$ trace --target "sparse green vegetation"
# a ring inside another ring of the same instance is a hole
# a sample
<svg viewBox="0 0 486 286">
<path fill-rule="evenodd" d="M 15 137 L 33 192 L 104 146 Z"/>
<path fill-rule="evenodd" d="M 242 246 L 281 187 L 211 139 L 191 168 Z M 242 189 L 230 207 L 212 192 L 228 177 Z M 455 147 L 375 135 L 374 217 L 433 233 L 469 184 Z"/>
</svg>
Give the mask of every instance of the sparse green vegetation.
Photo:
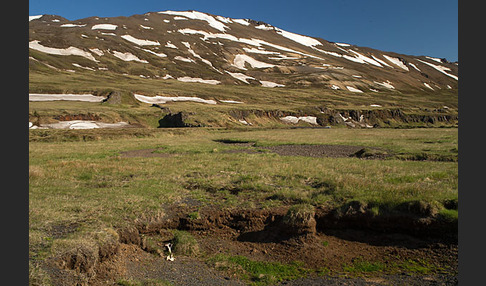
<svg viewBox="0 0 486 286">
<path fill-rule="evenodd" d="M 272 262 L 254 261 L 243 256 L 217 255 L 209 259 L 209 263 L 213 265 L 218 269 L 222 271 L 226 271 L 238 275 L 239 278 L 247 281 L 252 285 L 273 285 L 276 283 L 287 280 L 292 280 L 303 277 L 312 272 L 312 270 L 304 268 L 304 263 L 296 261 L 289 264 L 283 264 L 276 262 Z"/>
<path fill-rule="evenodd" d="M 355 273 L 366 273 L 373 272 L 382 271 L 386 268 L 384 264 L 380 262 L 375 262 L 367 261 L 360 259 L 355 260 L 352 264 L 347 264 L 343 266 L 343 270 L 347 272 Z"/>
<path fill-rule="evenodd" d="M 137 280 L 130 278 L 128 279 L 120 279 L 117 283 L 116 285 L 123 286 L 170 286 L 174 285 L 172 282 L 160 279 L 151 279 Z"/>
<path fill-rule="evenodd" d="M 174 233 L 173 245 L 174 253 L 178 255 L 192 256 L 194 257 L 200 255 L 201 253 L 198 243 L 194 237 L 189 233 L 185 231 L 181 231 L 177 230 Z"/>
</svg>

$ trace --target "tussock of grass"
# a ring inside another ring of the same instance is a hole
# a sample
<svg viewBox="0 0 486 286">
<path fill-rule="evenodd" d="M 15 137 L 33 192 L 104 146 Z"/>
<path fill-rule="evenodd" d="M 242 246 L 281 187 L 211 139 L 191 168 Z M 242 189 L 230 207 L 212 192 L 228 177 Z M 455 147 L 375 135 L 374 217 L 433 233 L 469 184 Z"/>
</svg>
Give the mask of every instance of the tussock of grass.
<svg viewBox="0 0 486 286">
<path fill-rule="evenodd" d="M 197 241 L 189 232 L 176 230 L 174 232 L 173 246 L 173 250 L 175 254 L 180 255 L 191 256 L 195 257 L 201 254 L 201 250 Z"/>
<path fill-rule="evenodd" d="M 306 222 L 307 222 L 313 218 L 315 214 L 315 210 L 313 205 L 307 204 L 298 204 L 290 207 L 283 219 L 285 223 L 291 226 L 294 226 L 301 225 Z"/>
</svg>

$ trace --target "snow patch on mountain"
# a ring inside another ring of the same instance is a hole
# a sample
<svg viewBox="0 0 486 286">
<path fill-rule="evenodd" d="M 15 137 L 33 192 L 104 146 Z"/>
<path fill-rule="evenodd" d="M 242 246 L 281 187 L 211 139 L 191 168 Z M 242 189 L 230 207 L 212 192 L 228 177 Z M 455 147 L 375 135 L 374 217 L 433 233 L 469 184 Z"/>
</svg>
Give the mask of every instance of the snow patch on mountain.
<svg viewBox="0 0 486 286">
<path fill-rule="evenodd" d="M 230 19 L 232 18 L 229 18 L 221 16 L 216 16 L 216 19 L 224 23 L 232 23 L 234 22 Z"/>
<path fill-rule="evenodd" d="M 383 55 L 387 60 L 399 67 L 407 71 L 409 71 L 409 68 L 398 58 L 393 57 L 385 55 Z"/>
<path fill-rule="evenodd" d="M 276 83 L 274 82 L 269 81 L 265 81 L 261 80 L 260 82 L 263 87 L 267 87 L 271 88 L 278 87 L 285 87 L 285 85 Z"/>
<path fill-rule="evenodd" d="M 247 84 L 249 84 L 248 79 L 252 79 L 255 80 L 255 78 L 246 75 L 242 73 L 233 73 L 228 71 L 224 71 L 234 78 L 239 80 Z"/>
<path fill-rule="evenodd" d="M 203 58 L 192 49 L 190 44 L 187 42 L 181 42 L 188 48 L 189 54 L 190 52 L 192 56 L 200 60 L 204 63 L 206 64 L 215 70 L 219 73 L 221 73 L 220 71 L 215 68 L 214 67 L 212 63 L 208 60 Z"/>
<path fill-rule="evenodd" d="M 161 44 L 157 41 L 152 41 L 148 40 L 138 39 L 130 35 L 123 35 L 120 37 L 128 41 L 136 44 L 142 46 L 148 46 L 159 45 Z"/>
<path fill-rule="evenodd" d="M 170 48 L 177 49 L 179 48 L 170 42 L 172 41 L 168 41 L 165 46 L 165 47 Z"/>
<path fill-rule="evenodd" d="M 432 90 L 435 90 L 427 83 L 423 83 L 425 87 L 426 86 L 428 88 Z"/>
<path fill-rule="evenodd" d="M 438 58 L 434 58 L 432 57 L 426 56 L 426 58 L 437 62 L 440 63 L 442 63 L 442 60 Z"/>
<path fill-rule="evenodd" d="M 95 54 L 99 56 L 103 56 L 104 54 L 105 53 L 101 50 L 97 48 L 90 48 L 89 50 Z"/>
<path fill-rule="evenodd" d="M 134 61 L 142 63 L 148 63 L 148 61 L 139 59 L 138 57 L 128 52 L 123 53 L 118 51 L 112 51 L 114 56 L 124 61 Z"/>
<path fill-rule="evenodd" d="M 259 25 L 254 27 L 257 29 L 264 30 L 274 30 L 274 27 L 272 26 L 267 26 L 263 24 Z"/>
<path fill-rule="evenodd" d="M 46 94 L 30 93 L 29 96 L 29 101 L 57 101 L 61 100 L 68 101 L 74 101 L 95 102 L 101 102 L 106 98 L 99 96 L 95 96 L 91 94 Z"/>
<path fill-rule="evenodd" d="M 395 89 L 395 88 L 388 79 L 386 82 L 380 82 L 374 81 L 374 83 L 382 86 L 389 89 Z"/>
<path fill-rule="evenodd" d="M 233 63 L 234 66 L 240 69 L 246 70 L 245 65 L 245 63 L 248 63 L 251 67 L 256 68 L 265 68 L 274 67 L 275 65 L 259 61 L 247 55 L 241 54 L 239 54 L 235 56 Z"/>
<path fill-rule="evenodd" d="M 159 57 L 163 58 L 167 57 L 167 55 L 163 53 L 158 53 L 148 49 L 141 49 L 144 51 L 150 53 Z"/>
<path fill-rule="evenodd" d="M 235 22 L 245 26 L 249 26 L 250 24 L 247 19 L 233 19 L 233 22 Z"/>
<path fill-rule="evenodd" d="M 313 46 L 322 45 L 321 42 L 313 38 L 290 32 L 277 28 L 275 28 L 276 32 L 284 37 L 285 37 L 292 40 L 305 46 L 311 47 Z"/>
<path fill-rule="evenodd" d="M 153 96 L 146 96 L 139 94 L 134 94 L 134 97 L 138 100 L 145 103 L 154 104 L 164 104 L 168 102 L 189 101 L 208 104 L 212 104 L 213 105 L 218 103 L 214 100 L 206 100 L 201 98 L 195 97 L 185 97 L 183 96 L 179 97 L 175 97 Z"/>
<path fill-rule="evenodd" d="M 215 85 L 221 84 L 220 83 L 220 81 L 216 80 L 206 80 L 199 78 L 186 77 L 188 76 L 184 77 L 181 77 L 177 78 L 177 80 L 183 82 L 200 83 Z"/>
<path fill-rule="evenodd" d="M 248 53 L 262 54 L 275 55 L 281 54 L 279 52 L 275 52 L 258 49 L 254 48 L 249 49 L 249 48 L 244 47 L 243 50 Z"/>
<path fill-rule="evenodd" d="M 29 22 L 33 20 L 35 20 L 40 18 L 45 15 L 35 15 L 33 16 L 29 16 Z"/>
<path fill-rule="evenodd" d="M 157 13 L 163 14 L 181 16 L 191 19 L 206 21 L 210 26 L 222 32 L 225 32 L 228 27 L 224 24 L 213 17 L 207 14 L 201 12 L 193 11 L 163 11 Z"/>
<path fill-rule="evenodd" d="M 393 67 L 384 61 L 378 58 L 373 55 L 372 54 L 372 58 L 383 65 L 386 66 L 393 68 Z"/>
<path fill-rule="evenodd" d="M 182 29 L 178 30 L 178 32 L 185 35 L 188 34 L 192 35 L 197 34 L 204 36 L 203 41 L 206 41 L 213 38 L 224 39 L 232 41 L 237 42 L 243 43 L 255 46 L 260 46 L 260 44 L 259 44 L 252 39 L 253 40 L 243 38 L 239 38 L 235 36 L 230 34 L 226 34 L 218 33 L 216 34 L 208 32 L 197 30 L 186 28 L 187 29 Z"/>
<path fill-rule="evenodd" d="M 418 71 L 421 72 L 421 71 L 415 64 L 411 63 L 408 64 Z"/>
<path fill-rule="evenodd" d="M 75 24 L 69 23 L 67 24 L 63 24 L 59 26 L 62 27 L 67 28 L 76 27 L 83 27 L 87 25 L 85 24 Z"/>
<path fill-rule="evenodd" d="M 243 104 L 244 102 L 237 101 L 231 100 L 219 100 L 220 102 L 234 104 Z"/>
<path fill-rule="evenodd" d="M 174 59 L 179 61 L 191 63 L 194 63 L 194 59 L 193 61 L 192 59 L 180 56 L 175 56 Z"/>
<path fill-rule="evenodd" d="M 363 93 L 363 91 L 361 91 L 361 90 L 351 86 L 346 86 L 346 87 L 349 91 L 359 93 Z"/>
<path fill-rule="evenodd" d="M 380 63 L 375 60 L 374 60 L 359 53 L 353 50 L 350 50 L 348 51 L 354 53 L 357 57 L 358 59 L 362 60 L 362 61 L 379 67 L 383 67 Z"/>
<path fill-rule="evenodd" d="M 118 26 L 113 24 L 95 24 L 97 25 L 93 25 L 91 29 L 94 30 L 99 30 L 97 29 L 104 30 L 116 30 Z"/>
<path fill-rule="evenodd" d="M 419 61 L 423 63 L 428 65 L 428 66 L 432 67 L 438 71 L 456 80 L 458 80 L 458 77 L 454 75 L 448 73 L 445 71 L 450 71 L 450 68 L 445 67 L 443 66 L 437 65 L 423 61 L 419 59 L 416 59 Z"/>
<path fill-rule="evenodd" d="M 68 56 L 71 55 L 81 56 L 96 62 L 98 62 L 93 56 L 91 53 L 85 51 L 75 47 L 69 47 L 64 49 L 47 47 L 40 44 L 38 40 L 34 40 L 34 41 L 29 42 L 29 48 L 32 49 L 49 54 L 58 55 Z"/>
<path fill-rule="evenodd" d="M 304 56 L 313 58 L 321 60 L 325 60 L 325 59 L 309 54 L 298 51 L 285 47 L 271 43 L 268 42 L 263 40 L 257 39 L 252 39 L 252 41 L 256 43 L 260 46 L 263 45 L 265 45 L 284 51 L 299 54 Z M 313 48 L 317 50 L 319 49 L 315 48 Z"/>
<path fill-rule="evenodd" d="M 121 128 L 129 126 L 129 123 L 125 122 L 109 123 L 100 122 L 96 121 L 80 120 L 72 120 L 70 121 L 62 121 L 55 123 L 45 124 L 41 124 L 39 128 L 56 129 L 87 129 L 108 128 Z"/>
</svg>

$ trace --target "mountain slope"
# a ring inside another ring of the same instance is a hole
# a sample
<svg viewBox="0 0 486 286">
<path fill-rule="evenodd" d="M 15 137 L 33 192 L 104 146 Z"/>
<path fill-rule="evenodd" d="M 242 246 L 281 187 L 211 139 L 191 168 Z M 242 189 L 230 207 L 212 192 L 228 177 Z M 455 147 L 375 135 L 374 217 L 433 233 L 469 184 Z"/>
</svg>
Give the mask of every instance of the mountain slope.
<svg viewBox="0 0 486 286">
<path fill-rule="evenodd" d="M 125 17 L 105 18 L 93 17 L 72 21 L 53 15 L 45 15 L 29 18 L 29 52 L 31 73 L 71 73 L 136 75 L 140 77 L 164 80 L 176 79 L 185 82 L 198 82 L 215 85 L 248 85 L 291 88 L 314 87 L 332 92 L 353 93 L 363 93 L 436 92 L 442 90 L 456 90 L 458 85 L 458 65 L 445 60 L 422 56 L 418 57 L 383 51 L 341 43 L 334 43 L 285 31 L 265 23 L 246 19 L 234 19 L 193 11 L 163 11 Z"/>
</svg>

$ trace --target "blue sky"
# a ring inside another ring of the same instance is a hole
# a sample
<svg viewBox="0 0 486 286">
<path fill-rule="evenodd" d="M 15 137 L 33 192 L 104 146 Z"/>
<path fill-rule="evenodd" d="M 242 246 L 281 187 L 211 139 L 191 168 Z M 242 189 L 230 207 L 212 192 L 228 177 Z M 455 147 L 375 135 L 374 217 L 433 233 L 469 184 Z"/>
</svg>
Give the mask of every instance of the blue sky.
<svg viewBox="0 0 486 286">
<path fill-rule="evenodd" d="M 329 41 L 340 42 L 411 55 L 422 55 L 445 58 L 451 61 L 458 61 L 458 0 L 300 0 L 296 1 L 274 0 L 247 0 L 243 1 L 215 0 L 99 0 L 68 1 L 64 0 L 29 0 L 29 15 L 52 14 L 62 16 L 70 20 L 74 20 L 92 16 L 106 17 L 125 16 L 168 10 L 194 10 L 234 18 L 247 18 L 263 21 L 285 30 L 296 33 L 322 38 Z"/>
</svg>

